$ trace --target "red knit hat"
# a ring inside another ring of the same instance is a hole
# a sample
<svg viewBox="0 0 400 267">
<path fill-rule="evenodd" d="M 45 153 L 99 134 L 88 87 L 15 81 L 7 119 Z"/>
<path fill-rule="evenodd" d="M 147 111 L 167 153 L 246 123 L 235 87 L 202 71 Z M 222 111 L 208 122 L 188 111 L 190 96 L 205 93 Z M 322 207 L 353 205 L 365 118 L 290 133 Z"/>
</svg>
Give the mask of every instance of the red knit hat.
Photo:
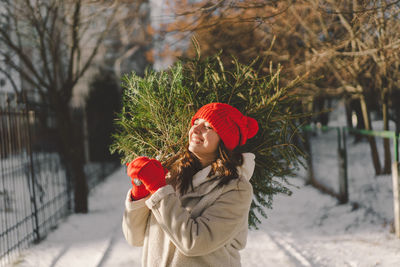
<svg viewBox="0 0 400 267">
<path fill-rule="evenodd" d="M 256 135 L 259 127 L 257 122 L 255 119 L 245 116 L 237 109 L 225 103 L 210 103 L 200 108 L 192 118 L 191 125 L 193 125 L 195 120 L 199 118 L 206 120 L 219 135 L 227 149 L 232 150 L 238 146 L 244 145 L 246 141 Z"/>
</svg>

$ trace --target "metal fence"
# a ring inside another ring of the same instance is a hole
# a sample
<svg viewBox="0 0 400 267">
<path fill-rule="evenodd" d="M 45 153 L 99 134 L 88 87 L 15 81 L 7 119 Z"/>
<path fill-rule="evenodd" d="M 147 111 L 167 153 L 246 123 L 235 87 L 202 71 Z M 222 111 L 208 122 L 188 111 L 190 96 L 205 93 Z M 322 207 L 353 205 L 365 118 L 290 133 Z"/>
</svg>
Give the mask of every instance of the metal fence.
<svg viewBox="0 0 400 267">
<path fill-rule="evenodd" d="M 306 150 L 308 156 L 308 175 L 307 179 L 309 183 L 318 188 L 322 191 L 335 197 L 342 203 L 346 203 L 348 199 L 347 185 L 342 183 L 347 181 L 346 177 L 348 172 L 343 172 L 343 170 L 347 170 L 347 156 L 345 143 L 341 128 L 337 127 L 315 127 L 307 126 L 303 128 L 305 130 Z"/>
<path fill-rule="evenodd" d="M 350 202 L 355 208 L 361 206 L 388 224 L 399 219 L 400 214 L 396 214 L 394 206 L 398 205 L 398 199 L 395 179 L 399 178 L 393 172 L 393 164 L 399 163 L 398 146 L 398 141 L 399 137 L 395 132 L 389 131 L 371 131 L 356 129 L 345 127 L 317 127 L 305 126 L 304 130 L 306 142 L 306 148 L 307 152 L 310 156 L 308 159 L 308 182 L 323 191 L 337 198 L 340 203 L 345 203 Z M 392 174 L 382 174 L 376 175 L 371 153 L 370 138 L 373 138 L 376 143 L 377 153 L 380 157 L 381 163 L 384 153 L 384 147 L 383 142 L 385 138 L 391 140 L 391 146 Z M 400 232 L 400 226 L 395 229 Z"/>
<path fill-rule="evenodd" d="M 33 243 L 38 242 L 49 232 L 56 227 L 60 220 L 71 212 L 73 203 L 73 196 L 68 177 L 58 152 L 54 124 L 51 112 L 45 109 L 28 109 L 25 105 L 13 104 L 9 101 L 5 107 L 0 107 L 0 229 L 0 266 L 8 262 L 17 256 L 20 251 Z M 92 188 L 101 181 L 119 165 L 114 163 L 90 163 L 85 166 L 89 187 Z"/>
</svg>

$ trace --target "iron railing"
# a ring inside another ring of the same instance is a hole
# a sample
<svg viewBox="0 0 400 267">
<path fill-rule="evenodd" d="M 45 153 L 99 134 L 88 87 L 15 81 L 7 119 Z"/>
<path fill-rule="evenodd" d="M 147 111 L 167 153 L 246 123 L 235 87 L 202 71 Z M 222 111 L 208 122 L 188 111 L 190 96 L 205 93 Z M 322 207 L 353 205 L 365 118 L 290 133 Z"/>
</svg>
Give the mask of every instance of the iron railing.
<svg viewBox="0 0 400 267">
<path fill-rule="evenodd" d="M 8 99 L 7 103 L 3 108 L 0 104 L 0 232 L 0 266 L 13 260 L 21 251 L 32 244 L 41 240 L 66 216 L 73 210 L 73 194 L 68 176 L 63 165 L 57 146 L 55 135 L 55 126 L 52 113 L 45 108 L 39 109 L 28 108 L 25 104 L 17 104 Z M 119 165 L 112 163 L 87 163 L 85 169 L 88 179 L 89 189 L 94 187 Z"/>
</svg>

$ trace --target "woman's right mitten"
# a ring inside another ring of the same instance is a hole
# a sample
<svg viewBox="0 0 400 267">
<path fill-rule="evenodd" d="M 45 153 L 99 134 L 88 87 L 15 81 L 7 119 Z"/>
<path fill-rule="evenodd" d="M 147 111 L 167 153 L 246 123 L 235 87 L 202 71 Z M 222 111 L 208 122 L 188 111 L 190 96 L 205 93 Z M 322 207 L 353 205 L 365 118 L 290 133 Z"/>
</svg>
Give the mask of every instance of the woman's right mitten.
<svg viewBox="0 0 400 267">
<path fill-rule="evenodd" d="M 143 198 L 150 194 L 150 193 L 146 188 L 144 184 L 133 174 L 132 167 L 131 163 L 130 163 L 125 164 L 128 166 L 127 173 L 129 177 L 130 175 L 132 185 L 131 194 L 132 199 L 134 200 L 138 200 Z"/>
</svg>

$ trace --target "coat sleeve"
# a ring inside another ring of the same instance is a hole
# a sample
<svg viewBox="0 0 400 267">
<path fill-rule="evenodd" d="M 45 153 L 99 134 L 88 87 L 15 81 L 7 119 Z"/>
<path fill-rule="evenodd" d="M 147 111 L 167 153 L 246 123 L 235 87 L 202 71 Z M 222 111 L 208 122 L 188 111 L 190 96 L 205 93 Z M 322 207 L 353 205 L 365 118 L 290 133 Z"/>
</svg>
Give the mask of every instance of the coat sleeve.
<svg viewBox="0 0 400 267">
<path fill-rule="evenodd" d="M 141 199 L 136 201 L 132 201 L 130 196 L 132 196 L 129 189 L 125 203 L 125 210 L 123 215 L 122 226 L 123 233 L 125 238 L 130 245 L 135 246 L 143 246 L 145 233 L 146 229 L 147 221 L 150 214 L 150 210 L 148 208 L 145 204 L 145 202 L 149 197 Z"/>
<path fill-rule="evenodd" d="M 186 256 L 199 256 L 209 254 L 225 245 L 231 240 L 243 229 L 243 225 L 247 225 L 248 215 L 252 198 L 252 187 L 250 183 L 246 181 L 239 180 L 239 182 L 233 181 L 234 185 L 229 186 L 229 190 L 223 190 L 220 196 L 216 199 L 214 203 L 204 210 L 200 216 L 192 218 L 190 212 L 185 209 L 176 195 L 173 188 L 168 185 L 160 189 L 146 201 L 146 205 L 150 208 L 157 221 L 164 231 L 179 250 Z"/>
</svg>

